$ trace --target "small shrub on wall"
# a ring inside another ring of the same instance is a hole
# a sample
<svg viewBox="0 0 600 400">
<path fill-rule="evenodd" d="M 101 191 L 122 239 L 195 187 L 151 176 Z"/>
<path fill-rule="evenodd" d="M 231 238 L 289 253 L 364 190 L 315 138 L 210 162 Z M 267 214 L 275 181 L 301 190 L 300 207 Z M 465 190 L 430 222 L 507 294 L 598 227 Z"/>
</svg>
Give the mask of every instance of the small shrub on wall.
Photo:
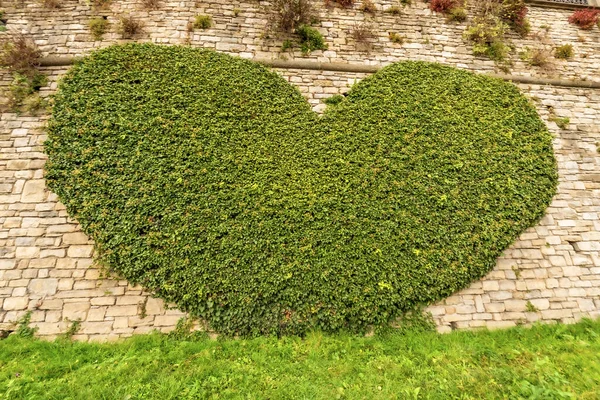
<svg viewBox="0 0 600 400">
<path fill-rule="evenodd" d="M 444 13 L 455 7 L 456 7 L 458 2 L 455 0 L 431 0 L 429 4 L 429 6 L 432 11 Z"/>
<path fill-rule="evenodd" d="M 498 257 L 522 231 L 536 222 L 543 214 L 555 190 L 557 177 L 550 136 L 530 102 L 511 83 L 423 61 L 392 64 L 353 87 L 347 96 L 318 117 L 298 91 L 276 73 L 249 61 L 202 49 L 133 44 L 102 49 L 78 63 L 61 81 L 48 130 L 46 180 L 97 246 L 99 261 L 134 283 L 139 283 L 225 334 L 302 334 L 312 329 L 363 331 L 370 326 L 384 326 L 416 306 L 442 299 L 491 271 Z"/>
<path fill-rule="evenodd" d="M 273 14 L 271 24 L 274 29 L 286 32 L 292 32 L 302 25 L 309 25 L 316 16 L 311 3 L 310 0 L 273 0 L 271 7 Z"/>
<path fill-rule="evenodd" d="M 598 15 L 600 14 L 600 10 L 594 9 L 587 9 L 583 10 L 578 10 L 573 13 L 568 19 L 569 23 L 577 25 L 580 29 L 587 30 L 591 30 L 598 22 Z"/>
<path fill-rule="evenodd" d="M 524 0 L 503 0 L 499 8 L 499 16 L 510 25 L 513 30 L 522 36 L 526 36 L 530 31 L 530 24 L 526 16 L 528 11 Z"/>
<path fill-rule="evenodd" d="M 555 53 L 554 53 L 556 58 L 561 59 L 567 60 L 572 58 L 574 55 L 574 50 L 573 45 L 569 44 L 565 44 L 560 46 L 555 49 Z"/>
<path fill-rule="evenodd" d="M 96 17 L 89 20 L 89 25 L 90 31 L 93 37 L 96 41 L 102 40 L 104 34 L 108 31 L 109 23 L 105 18 L 101 17 Z"/>
<path fill-rule="evenodd" d="M 307 25 L 301 25 L 296 31 L 296 32 L 300 38 L 300 44 L 301 50 L 303 54 L 307 55 L 316 50 L 326 50 L 327 46 L 325 42 L 323 37 L 318 30 L 314 28 Z"/>
<path fill-rule="evenodd" d="M 41 55 L 41 53 L 31 38 L 18 34 L 4 36 L 0 40 L 0 68 L 6 68 L 11 74 L 13 79 L 10 85 L 6 96 L 10 110 L 18 112 L 23 111 L 34 111 L 45 106 L 45 101 L 39 97 L 38 92 L 47 82 L 46 76 L 38 71 Z"/>
</svg>

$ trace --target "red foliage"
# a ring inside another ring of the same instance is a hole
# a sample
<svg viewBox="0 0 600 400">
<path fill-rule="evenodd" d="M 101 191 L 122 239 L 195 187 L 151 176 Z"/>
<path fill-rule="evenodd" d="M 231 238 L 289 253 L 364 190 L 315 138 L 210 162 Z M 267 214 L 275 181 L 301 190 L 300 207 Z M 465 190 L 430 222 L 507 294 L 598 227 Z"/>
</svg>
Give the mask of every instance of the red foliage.
<svg viewBox="0 0 600 400">
<path fill-rule="evenodd" d="M 524 0 L 504 0 L 501 7 L 500 12 L 500 17 L 505 20 L 516 26 L 520 26 L 524 24 L 526 16 L 528 9 L 525 4 Z"/>
<path fill-rule="evenodd" d="M 455 0 L 431 0 L 430 2 L 430 6 L 429 6 L 432 11 L 444 13 L 457 6 L 457 1 Z"/>
<path fill-rule="evenodd" d="M 336 3 L 345 8 L 349 8 L 353 6 L 354 4 L 354 0 L 325 0 L 326 5 L 329 6 L 332 2 L 335 3 Z"/>
<path fill-rule="evenodd" d="M 598 23 L 598 15 L 600 14 L 600 10 L 594 9 L 586 9 L 584 10 L 579 10 L 574 12 L 568 19 L 569 23 L 578 25 L 581 29 L 588 30 L 592 29 L 594 25 Z"/>
</svg>

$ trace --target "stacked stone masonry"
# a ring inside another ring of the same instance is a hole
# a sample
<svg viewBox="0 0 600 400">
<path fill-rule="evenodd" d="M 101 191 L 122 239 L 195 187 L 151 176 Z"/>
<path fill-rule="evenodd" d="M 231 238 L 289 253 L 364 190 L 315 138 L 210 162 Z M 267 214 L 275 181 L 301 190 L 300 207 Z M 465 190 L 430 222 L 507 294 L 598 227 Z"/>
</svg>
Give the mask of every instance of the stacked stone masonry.
<svg viewBox="0 0 600 400">
<path fill-rule="evenodd" d="M 335 6 L 326 7 L 323 0 L 313 2 L 318 11 L 319 23 L 315 25 L 324 36 L 329 48 L 325 51 L 316 51 L 305 58 L 300 52 L 281 51 L 283 41 L 294 37 L 267 30 L 273 15 L 268 1 L 251 1 L 229 2 L 222 0 L 161 0 L 159 10 L 145 10 L 141 0 L 133 1 L 114 0 L 105 7 L 93 7 L 93 0 L 62 0 L 58 9 L 43 8 L 41 0 L 4 0 L 3 5 L 8 30 L 31 35 L 45 55 L 82 55 L 93 49 L 124 41 L 118 31 L 120 17 L 130 17 L 144 24 L 143 30 L 133 40 L 169 44 L 183 44 L 214 49 L 247 58 L 299 58 L 327 62 L 342 62 L 380 65 L 406 59 L 438 62 L 476 71 L 497 71 L 498 67 L 489 59 L 473 56 L 471 47 L 462 37 L 467 23 L 447 23 L 444 15 L 432 12 L 422 0 L 414 0 L 412 5 L 403 7 L 399 16 L 385 11 L 399 4 L 397 0 L 375 1 L 377 12 L 373 15 L 360 11 L 360 0 L 351 10 Z M 524 38 L 511 34 L 510 41 L 514 44 L 512 73 L 527 76 L 555 76 L 566 78 L 600 81 L 600 54 L 597 50 L 600 39 L 600 28 L 584 31 L 567 22 L 572 10 L 530 7 L 528 14 L 532 25 L 531 34 Z M 531 66 L 518 55 L 527 49 L 543 49 L 551 52 L 554 48 L 564 44 L 573 44 L 575 51 L 575 57 L 568 61 L 551 58 L 552 62 L 542 68 Z M 94 41 L 89 28 L 89 20 L 99 16 L 106 17 L 110 25 L 102 41 Z M 188 27 L 196 15 L 210 15 L 213 22 L 211 29 L 190 31 Z M 355 42 L 352 31 L 363 23 L 374 34 L 367 44 Z M 405 38 L 404 44 L 392 43 L 388 37 L 391 31 Z M 470 6 L 471 16 L 476 11 Z"/>
<path fill-rule="evenodd" d="M 2 113 L 0 117 L 0 330 L 14 330 L 16 321 L 29 311 L 40 336 L 52 338 L 65 332 L 74 321 L 81 321 L 75 340 L 109 340 L 155 330 L 170 331 L 184 314 L 123 280 L 105 276 L 93 261 L 93 243 L 81 232 L 77 223 L 68 217 L 63 206 L 45 186 L 43 172 L 46 157 L 43 152 L 44 128 L 48 115 L 32 116 Z M 600 94 L 600 90 L 530 85 L 520 85 L 521 90 L 532 100 L 555 137 L 554 144 L 560 178 L 558 191 L 544 218 L 534 227 L 527 230 L 498 260 L 496 268 L 484 278 L 443 301 L 428 308 L 442 332 L 458 328 L 507 327 L 539 321 L 575 322 L 581 317 L 600 317 Z M 395 22 L 394 31 L 415 35 L 410 39 L 422 47 L 394 47 L 380 38 L 381 48 L 374 47 L 371 53 L 359 53 L 343 32 L 354 23 L 358 11 L 335 9 L 322 17 L 321 27 L 330 42 L 330 50 L 310 56 L 314 60 L 382 65 L 401 59 L 430 60 L 482 72 L 494 70 L 494 63 L 473 57 L 461 39 L 461 27 L 447 24 L 417 3 Z M 145 17 L 147 37 L 156 42 L 179 44 L 186 40 L 186 23 L 196 14 L 211 14 L 216 23 L 214 29 L 192 35 L 191 45 L 208 47 L 245 57 L 275 58 L 280 56 L 280 42 L 259 39 L 266 22 L 255 3 L 240 3 L 241 17 L 233 17 L 233 5 L 210 1 L 203 2 L 164 1 L 160 12 L 141 11 L 138 2 L 121 1 L 112 6 Z M 94 13 L 86 4 L 66 0 L 60 10 L 45 11 L 29 2 L 22 7 L 6 8 L 9 28 L 32 32 L 46 55 L 84 54 L 93 48 L 115 42 L 117 34 L 107 34 L 107 41 L 92 42 L 87 32 L 86 22 Z M 365 77 L 364 73 L 279 69 L 279 73 L 302 92 L 317 112 L 324 110 L 323 99 L 347 91 L 353 83 Z M 600 81 L 596 73 L 600 55 L 597 30 L 583 33 L 589 40 L 573 43 L 579 51 L 588 51 L 588 57 L 566 63 L 555 72 L 561 77 L 583 77 Z M 566 23 L 568 11 L 537 8 L 530 11 L 534 27 L 549 23 L 555 42 L 575 40 L 579 32 Z M 43 68 L 51 83 L 41 91 L 44 96 L 50 96 L 67 67 Z M 561 129 L 551 120 L 554 116 L 570 118 L 567 129 Z M 385 33 L 383 26 L 391 16 L 381 15 L 377 23 L 378 29 Z M 524 75 L 538 73 L 517 65 L 517 72 Z M 393 3 L 375 2 L 380 10 Z M 104 12 L 112 18 L 119 14 L 112 9 Z M 9 79 L 5 73 L 1 80 L 6 84 Z M 425 37 L 431 38 L 429 44 L 422 44 Z"/>
</svg>

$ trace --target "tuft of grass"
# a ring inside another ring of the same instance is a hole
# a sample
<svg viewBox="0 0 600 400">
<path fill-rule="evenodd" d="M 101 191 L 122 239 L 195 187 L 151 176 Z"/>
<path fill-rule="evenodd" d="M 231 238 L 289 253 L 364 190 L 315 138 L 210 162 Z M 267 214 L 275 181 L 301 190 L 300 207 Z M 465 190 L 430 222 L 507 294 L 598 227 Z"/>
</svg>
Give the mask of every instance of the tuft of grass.
<svg viewBox="0 0 600 400">
<path fill-rule="evenodd" d="M 208 15 L 197 15 L 194 20 L 193 27 L 196 29 L 200 29 L 204 30 L 209 29 L 212 25 L 212 17 Z"/>
<path fill-rule="evenodd" d="M 461 7 L 453 7 L 446 12 L 446 20 L 450 22 L 463 22 L 467 20 L 467 12 L 465 8 Z"/>
<path fill-rule="evenodd" d="M 363 1 L 359 9 L 360 10 L 366 13 L 371 14 L 375 14 L 377 10 L 376 6 L 375 5 L 371 0 L 363 0 Z"/>
<path fill-rule="evenodd" d="M 395 32 L 389 32 L 389 36 L 388 34 L 389 39 L 392 43 L 401 44 L 403 44 L 405 40 L 405 38 L 399 34 Z"/>
<path fill-rule="evenodd" d="M 96 41 L 102 40 L 104 34 L 108 31 L 109 23 L 105 18 L 101 17 L 94 17 L 89 22 L 89 28 L 91 33 L 93 37 Z"/>
<path fill-rule="evenodd" d="M 72 339 L 73 336 L 78 333 L 81 327 L 81 321 L 82 320 L 79 319 L 72 321 L 69 327 L 65 333 L 64 334 L 64 338 L 67 339 Z"/>
<path fill-rule="evenodd" d="M 92 5 L 96 8 L 107 8 L 112 2 L 112 0 L 92 0 Z"/>
<path fill-rule="evenodd" d="M 539 67 L 545 69 L 549 68 L 551 65 L 550 59 L 551 57 L 551 51 L 544 49 L 533 49 L 529 54 L 528 63 L 533 66 Z"/>
<path fill-rule="evenodd" d="M 136 20 L 129 16 L 127 17 L 121 17 L 120 19 L 119 32 L 123 39 L 129 39 L 143 31 L 143 22 Z"/>
<path fill-rule="evenodd" d="M 326 5 L 331 5 L 329 4 L 333 3 L 337 4 L 345 8 L 351 8 L 354 4 L 354 0 L 325 0 Z"/>
<path fill-rule="evenodd" d="M 554 53 L 556 58 L 568 60 L 574 56 L 574 50 L 573 45 L 569 44 L 565 44 L 560 46 L 555 49 Z"/>
<path fill-rule="evenodd" d="M 283 41 L 281 48 L 281 52 L 285 52 L 293 48 L 293 43 L 291 40 L 287 39 Z"/>
<path fill-rule="evenodd" d="M 328 105 L 336 105 L 341 103 L 341 102 L 346 98 L 342 95 L 337 94 L 339 95 L 334 95 L 330 97 L 323 100 L 324 103 Z"/>
<path fill-rule="evenodd" d="M 61 3 L 60 0 L 41 0 L 40 2 L 43 7 L 50 9 L 56 9 L 60 8 Z"/>
<path fill-rule="evenodd" d="M 351 35 L 355 41 L 357 50 L 362 51 L 370 51 L 372 48 L 371 39 L 375 38 L 375 35 L 370 25 L 364 22 L 362 23 L 357 23 L 352 27 Z"/>
<path fill-rule="evenodd" d="M 400 15 L 402 12 L 401 8 L 397 6 L 391 6 L 391 7 L 385 10 L 385 12 L 390 14 L 393 15 Z"/>
<path fill-rule="evenodd" d="M 562 118 L 554 115 L 549 118 L 549 120 L 555 123 L 559 128 L 564 130 L 568 128 L 568 126 L 570 123 L 570 119 L 566 117 Z"/>
<path fill-rule="evenodd" d="M 32 312 L 28 310 L 17 322 L 17 328 L 15 332 L 18 337 L 25 338 L 33 338 L 38 328 L 33 328 L 28 325 L 30 325 Z"/>
<path fill-rule="evenodd" d="M 304 55 L 307 55 L 316 50 L 325 50 L 328 48 L 321 33 L 316 29 L 307 25 L 300 25 L 296 31 L 296 32 L 300 37 L 300 44 L 301 50 Z"/>
<path fill-rule="evenodd" d="M 293 32 L 301 26 L 311 24 L 316 17 L 316 13 L 313 8 L 311 0 L 272 0 L 271 9 L 273 12 L 269 22 L 270 27 L 285 32 Z"/>
<path fill-rule="evenodd" d="M 528 300 L 526 303 L 526 312 L 539 312 L 539 310 L 532 302 Z"/>
<path fill-rule="evenodd" d="M 160 334 L 141 335 L 114 343 L 84 343 L 61 340 L 48 342 L 12 335 L 0 342 L 0 391 L 9 399 L 106 399 L 106 393 L 116 399 L 249 398 L 295 399 L 299 398 L 322 399 L 452 399 L 456 398 L 487 399 L 541 398 L 546 399 L 596 399 L 600 382 L 600 321 L 585 320 L 575 325 L 552 324 L 495 331 L 457 331 L 444 335 L 418 330 L 396 331 L 370 337 L 310 333 L 303 337 L 267 337 L 245 340 L 224 339 L 212 340 L 204 335 L 189 336 L 182 327 L 181 336 Z"/>
<path fill-rule="evenodd" d="M 159 9 L 160 5 L 160 0 L 143 0 L 142 3 L 143 8 L 147 9 L 148 10 L 155 10 Z"/>
</svg>

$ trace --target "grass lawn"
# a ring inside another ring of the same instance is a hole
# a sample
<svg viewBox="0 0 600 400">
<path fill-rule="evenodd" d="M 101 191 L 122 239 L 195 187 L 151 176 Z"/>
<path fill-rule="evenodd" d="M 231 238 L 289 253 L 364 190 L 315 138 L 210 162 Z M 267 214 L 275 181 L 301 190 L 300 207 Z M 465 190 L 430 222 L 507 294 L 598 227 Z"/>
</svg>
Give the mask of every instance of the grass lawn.
<svg viewBox="0 0 600 400">
<path fill-rule="evenodd" d="M 100 344 L 74 343 L 65 339 L 49 342 L 13 336 L 0 341 L 0 399 L 180 399 L 184 398 L 255 399 L 412 399 L 431 398 L 492 399 L 507 398 L 562 399 L 600 399 L 600 321 L 586 321 L 573 325 L 544 325 L 500 331 L 459 332 L 443 335 L 430 332 L 405 331 L 370 337 L 313 333 L 302 339 L 297 337 L 211 340 L 207 338 L 184 340 L 157 334 L 136 337 L 115 343 Z"/>
</svg>

